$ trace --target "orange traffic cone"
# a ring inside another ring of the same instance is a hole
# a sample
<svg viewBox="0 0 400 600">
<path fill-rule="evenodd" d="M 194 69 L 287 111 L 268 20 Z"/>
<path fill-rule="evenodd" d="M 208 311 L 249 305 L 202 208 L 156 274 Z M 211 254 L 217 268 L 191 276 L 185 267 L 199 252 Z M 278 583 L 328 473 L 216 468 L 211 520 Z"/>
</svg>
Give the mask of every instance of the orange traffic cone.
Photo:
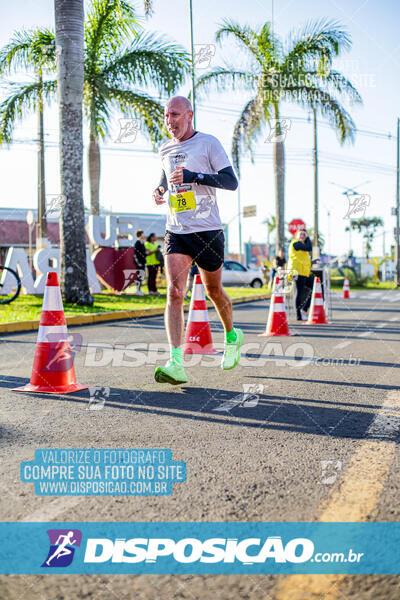
<svg viewBox="0 0 400 600">
<path fill-rule="evenodd" d="M 183 354 L 213 354 L 217 352 L 213 347 L 211 332 L 209 321 L 204 288 L 199 274 L 197 274 L 194 279 L 188 320 L 183 349 Z"/>
<path fill-rule="evenodd" d="M 289 336 L 291 335 L 288 324 L 283 296 L 279 277 L 276 277 L 274 284 L 269 313 L 265 332 L 258 335 L 262 336 Z"/>
<path fill-rule="evenodd" d="M 347 278 L 345 278 L 343 288 L 342 298 L 345 299 L 349 299 L 350 297 L 350 290 L 349 279 Z"/>
<path fill-rule="evenodd" d="M 316 276 L 314 283 L 311 304 L 309 317 L 306 323 L 309 324 L 328 324 L 325 314 L 323 296 L 321 287 L 320 278 Z"/>
<path fill-rule="evenodd" d="M 69 393 L 88 388 L 90 386 L 77 383 L 73 363 L 73 356 L 68 339 L 68 335 L 57 273 L 49 272 L 47 277 L 37 341 L 31 378 L 30 382 L 21 388 L 15 388 L 15 391 L 49 393 Z"/>
</svg>

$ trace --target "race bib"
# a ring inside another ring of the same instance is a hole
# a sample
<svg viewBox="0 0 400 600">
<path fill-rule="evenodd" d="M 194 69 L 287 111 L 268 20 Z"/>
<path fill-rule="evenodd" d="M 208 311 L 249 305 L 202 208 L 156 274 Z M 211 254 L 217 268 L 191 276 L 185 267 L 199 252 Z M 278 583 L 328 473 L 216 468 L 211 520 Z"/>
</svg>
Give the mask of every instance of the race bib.
<svg viewBox="0 0 400 600">
<path fill-rule="evenodd" d="M 191 191 L 170 195 L 170 204 L 172 213 L 176 213 L 196 209 L 196 205 L 195 192 Z"/>
</svg>

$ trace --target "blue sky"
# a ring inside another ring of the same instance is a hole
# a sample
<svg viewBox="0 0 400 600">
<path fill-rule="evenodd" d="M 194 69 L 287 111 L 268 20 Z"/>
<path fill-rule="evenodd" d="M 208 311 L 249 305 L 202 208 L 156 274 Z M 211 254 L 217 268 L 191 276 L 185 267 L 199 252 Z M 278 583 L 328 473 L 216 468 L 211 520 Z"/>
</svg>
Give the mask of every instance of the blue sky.
<svg viewBox="0 0 400 600">
<path fill-rule="evenodd" d="M 349 249 L 348 235 L 345 231 L 348 205 L 339 185 L 352 187 L 369 180 L 358 189 L 371 197 L 365 216 L 381 216 L 384 220 L 386 251 L 393 241 L 394 218 L 389 214 L 395 199 L 395 175 L 396 141 L 381 134 L 395 133 L 398 111 L 400 46 L 398 31 L 400 4 L 394 0 L 274 0 L 274 28 L 277 34 L 284 37 L 292 29 L 303 25 L 307 20 L 325 17 L 342 22 L 351 35 L 353 43 L 351 51 L 342 55 L 336 67 L 353 81 L 363 98 L 363 106 L 349 108 L 359 130 L 380 134 L 358 133 L 354 145 L 340 146 L 334 133 L 325 122 L 319 125 L 320 173 L 320 228 L 326 239 L 326 249 L 339 254 Z M 160 168 L 157 156 L 147 151 L 151 148 L 140 135 L 131 143 L 117 143 L 120 115 L 115 114 L 110 140 L 106 140 L 102 155 L 101 202 L 104 207 L 123 212 L 155 212 L 159 209 L 152 204 L 151 193 L 157 182 Z M 312 124 L 306 111 L 293 105 L 283 104 L 282 115 L 292 120 L 286 139 L 286 219 L 303 218 L 309 226 L 313 223 Z M 25 119 L 16 130 L 15 138 L 32 143 L 16 143 L 8 149 L 0 149 L 2 180 L 0 206 L 32 208 L 36 206 L 36 188 L 37 174 L 35 138 L 36 134 L 36 118 Z M 241 206 L 257 204 L 257 216 L 243 219 L 243 240 L 266 241 L 266 227 L 260 223 L 274 212 L 274 191 L 272 161 L 272 144 L 265 142 L 269 128 L 256 147 L 255 164 L 244 158 L 242 169 L 241 188 Z M 255 26 L 271 19 L 271 0 L 221 0 L 217 3 L 209 0 L 193 0 L 195 44 L 214 44 L 215 30 L 225 17 Z M 230 154 L 232 130 L 240 109 L 249 97 L 225 92 L 202 99 L 198 107 L 197 128 L 217 136 Z M 53 0 L 15 0 L 3 8 L 0 26 L 0 46 L 6 44 L 15 29 L 54 25 Z M 144 22 L 146 29 L 162 33 L 190 49 L 188 0 L 154 0 L 154 16 Z M 57 143 L 57 113 L 54 107 L 46 110 L 46 190 L 49 195 L 60 190 Z M 230 223 L 229 239 L 232 251 L 238 248 L 237 194 L 223 191 L 218 198 L 223 221 Z M 211 58 L 211 67 L 227 63 L 245 67 L 248 58 L 233 43 L 225 41 Z M 373 254 L 382 254 L 383 237 L 381 229 L 374 242 Z M 355 254 L 361 254 L 361 238 L 354 233 L 352 237 Z M 84 201 L 90 203 L 85 165 Z M 142 2 L 136 2 L 138 12 L 142 13 Z M 189 80 L 181 92 L 188 94 Z"/>
</svg>

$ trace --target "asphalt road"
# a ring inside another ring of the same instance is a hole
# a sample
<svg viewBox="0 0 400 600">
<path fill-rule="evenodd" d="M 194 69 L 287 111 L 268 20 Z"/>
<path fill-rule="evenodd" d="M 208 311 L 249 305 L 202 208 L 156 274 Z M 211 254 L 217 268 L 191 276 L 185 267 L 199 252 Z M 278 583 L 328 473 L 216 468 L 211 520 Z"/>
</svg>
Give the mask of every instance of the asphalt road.
<svg viewBox="0 0 400 600">
<path fill-rule="evenodd" d="M 240 366 L 229 372 L 220 371 L 218 357 L 192 357 L 192 366 L 188 366 L 189 383 L 179 388 L 157 384 L 153 379 L 154 365 L 164 362 L 167 347 L 163 321 L 159 317 L 70 329 L 76 349 L 75 368 L 80 382 L 105 388 L 103 409 L 90 403 L 88 390 L 66 396 L 28 395 L 10 389 L 29 380 L 37 334 L 14 334 L 0 337 L 1 456 L 1 521 L 400 521 L 398 435 L 400 431 L 400 291 L 354 292 L 350 301 L 334 294 L 332 322 L 324 327 L 296 323 L 290 324 L 294 337 L 274 338 L 258 337 L 265 329 L 268 303 L 264 301 L 235 306 L 235 324 L 245 332 L 244 350 Z M 272 576 L 268 575 L 90 576 L 8 576 L 0 576 L 0 597 L 6 599 L 131 599 L 140 600 L 189 599 L 314 600 L 318 599 L 397 600 L 400 596 L 399 576 Z M 187 462 L 187 482 L 175 484 L 171 497 L 35 497 L 32 484 L 19 482 L 19 462 L 32 459 L 36 448 L 67 448 L 171 448 L 175 459 Z M 215 345 L 220 345 L 224 337 L 214 311 L 209 311 Z M 249 400 L 242 395 L 246 389 L 259 396 Z"/>
</svg>

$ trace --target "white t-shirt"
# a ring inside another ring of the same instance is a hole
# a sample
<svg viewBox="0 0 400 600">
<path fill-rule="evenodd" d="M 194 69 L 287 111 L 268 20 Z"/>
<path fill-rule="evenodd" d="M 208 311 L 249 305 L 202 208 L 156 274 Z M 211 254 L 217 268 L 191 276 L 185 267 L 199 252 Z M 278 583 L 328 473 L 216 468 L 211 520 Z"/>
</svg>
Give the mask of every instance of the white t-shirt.
<svg viewBox="0 0 400 600">
<path fill-rule="evenodd" d="M 190 184 L 183 184 L 177 187 L 168 183 L 169 189 L 164 195 L 167 205 L 167 222 L 166 229 L 174 233 L 188 233 L 221 229 L 222 225 L 216 199 L 216 188 L 194 183 Z M 197 173 L 214 174 L 231 165 L 227 155 L 220 142 L 212 135 L 197 132 L 186 141 L 180 142 L 169 140 L 160 147 L 159 153 L 164 171 L 168 180 L 176 165 Z"/>
</svg>

